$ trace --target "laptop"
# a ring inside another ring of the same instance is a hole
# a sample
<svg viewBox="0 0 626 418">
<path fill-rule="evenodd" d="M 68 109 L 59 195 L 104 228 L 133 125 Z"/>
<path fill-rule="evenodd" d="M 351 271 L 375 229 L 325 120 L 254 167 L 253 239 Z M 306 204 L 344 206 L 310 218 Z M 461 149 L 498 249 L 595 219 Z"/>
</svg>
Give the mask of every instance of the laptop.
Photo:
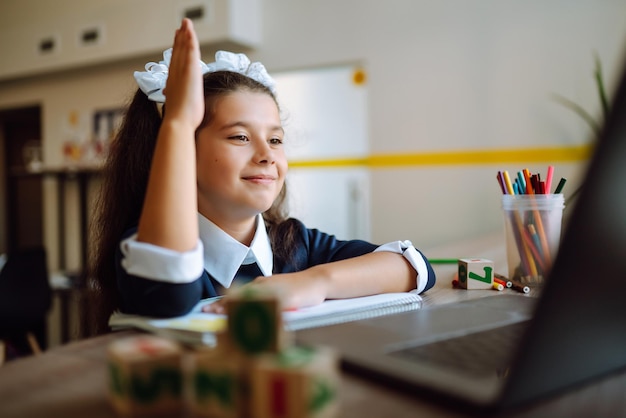
<svg viewBox="0 0 626 418">
<path fill-rule="evenodd" d="M 346 370 L 360 373 L 385 383 L 398 383 L 400 387 L 429 399 L 443 399 L 465 408 L 474 407 L 482 411 L 499 411 L 522 406 L 592 380 L 626 368 L 626 73 L 624 73 L 613 102 L 611 111 L 588 166 L 583 185 L 563 232 L 561 243 L 550 274 L 538 299 L 520 295 L 498 295 L 450 304 L 428 307 L 416 311 L 301 331 L 296 334 L 298 343 L 330 346 L 338 352 Z M 508 349 L 491 342 L 481 345 L 490 335 L 518 327 L 517 338 Z M 472 358 L 486 352 L 488 356 L 505 353 L 507 358 L 496 360 L 486 368 L 474 366 Z M 466 339 L 474 339 L 469 345 L 462 345 Z"/>
</svg>

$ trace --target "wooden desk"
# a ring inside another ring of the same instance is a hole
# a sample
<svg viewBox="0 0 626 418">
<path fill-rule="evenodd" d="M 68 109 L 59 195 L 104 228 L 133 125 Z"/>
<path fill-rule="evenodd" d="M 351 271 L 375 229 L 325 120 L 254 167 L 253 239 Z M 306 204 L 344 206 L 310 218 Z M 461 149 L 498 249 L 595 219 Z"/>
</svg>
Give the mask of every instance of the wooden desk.
<svg viewBox="0 0 626 418">
<path fill-rule="evenodd" d="M 134 331 L 124 331 L 68 344 L 48 351 L 41 355 L 8 363 L 0 368 L 0 417 L 53 417 L 82 418 L 117 417 L 107 401 L 107 373 L 105 351 L 109 342 L 134 334 Z M 411 394 L 395 391 L 379 383 L 343 372 L 340 398 L 342 418 L 392 417 L 396 418 L 433 417 L 460 417 L 469 416 L 461 411 L 448 409 Z M 507 416 L 512 417 L 626 417 L 626 372 L 601 380 Z M 438 284 L 424 296 L 425 306 L 496 294 L 495 290 L 471 291 L 452 289 L 450 283 L 456 266 L 435 266 L 438 273 Z M 499 260 L 478 246 L 473 246 L 473 254 L 461 254 L 460 257 L 484 257 Z M 431 257 L 456 257 L 456 254 L 434 252 Z M 496 271 L 500 270 L 496 261 Z"/>
</svg>

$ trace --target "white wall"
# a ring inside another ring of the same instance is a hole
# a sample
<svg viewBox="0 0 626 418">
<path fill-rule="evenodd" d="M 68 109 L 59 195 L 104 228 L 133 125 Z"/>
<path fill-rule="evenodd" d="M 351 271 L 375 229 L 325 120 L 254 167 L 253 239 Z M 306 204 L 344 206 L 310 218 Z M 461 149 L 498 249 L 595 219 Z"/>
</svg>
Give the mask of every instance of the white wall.
<svg viewBox="0 0 626 418">
<path fill-rule="evenodd" d="M 315 166 L 311 168 L 303 167 L 305 161 L 317 164 L 322 160 L 329 160 L 363 158 L 369 156 L 367 84 L 353 81 L 359 70 L 352 65 L 339 66 L 273 73 L 277 89 L 277 96 L 285 131 L 285 151 L 290 163 L 290 169 L 286 180 L 289 197 L 288 201 L 290 216 L 300 219 L 309 227 L 331 232 L 339 239 L 357 239 L 370 240 L 370 169 L 361 165 L 349 166 L 345 163 L 334 167 Z"/>
<path fill-rule="evenodd" d="M 369 133 L 371 151 L 376 154 L 575 145 L 590 141 L 590 132 L 577 116 L 552 101 L 549 94 L 556 92 L 575 100 L 596 115 L 600 111 L 592 78 L 593 50 L 599 52 L 611 89 L 616 82 L 626 35 L 626 3 L 622 0 L 385 0 L 263 0 L 263 46 L 247 53 L 255 60 L 262 60 L 271 72 L 348 63 L 360 63 L 368 73 Z M 406 237 L 422 248 L 501 228 L 498 187 L 494 178 L 497 169 L 520 170 L 523 166 L 504 164 L 397 167 L 372 170 L 372 240 L 377 243 Z M 15 81 L 0 82 L 0 109 L 41 103 L 45 163 L 62 163 L 61 147 L 67 115 L 73 110 L 87 112 L 123 104 L 134 86 L 131 71 L 143 68 L 146 56 L 131 61 Z M 57 232 L 53 184 L 46 185 L 46 242 L 54 253 Z M 558 163 L 557 176 L 568 176 L 570 191 L 575 188 L 581 163 Z M 528 164 L 530 171 L 545 170 L 547 164 Z M 207 61 L 214 52 L 204 47 L 203 55 Z"/>
<path fill-rule="evenodd" d="M 575 114 L 552 101 L 551 94 L 557 93 L 575 100 L 595 115 L 600 110 L 592 75 L 594 50 L 601 58 L 610 88 L 615 84 L 626 38 L 626 3 L 620 0 L 529 0 L 477 0 L 301 1 L 275 0 L 264 2 L 264 42 L 254 57 L 264 61 L 271 69 L 298 68 L 345 62 L 359 62 L 367 69 L 371 151 L 376 154 L 578 145 L 588 142 L 591 136 L 589 129 Z M 408 238 L 421 248 L 502 228 L 496 172 L 500 169 L 515 171 L 528 166 L 504 163 L 484 166 L 424 166 L 375 169 L 372 174 L 372 232 L 375 242 Z M 556 174 L 569 178 L 568 190 L 573 191 L 580 172 L 580 163 L 557 164 Z M 528 164 L 529 170 L 545 172 L 547 164 Z"/>
</svg>

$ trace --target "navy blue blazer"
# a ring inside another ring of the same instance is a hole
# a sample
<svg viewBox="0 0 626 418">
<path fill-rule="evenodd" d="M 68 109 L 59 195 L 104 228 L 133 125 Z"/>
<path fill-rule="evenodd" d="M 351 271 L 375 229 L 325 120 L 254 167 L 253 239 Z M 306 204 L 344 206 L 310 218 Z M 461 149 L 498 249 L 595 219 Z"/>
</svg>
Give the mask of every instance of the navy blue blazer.
<svg viewBox="0 0 626 418">
<path fill-rule="evenodd" d="M 128 274 L 121 265 L 122 255 L 121 250 L 118 246 L 116 257 L 116 268 L 118 289 L 121 295 L 122 303 L 121 310 L 126 313 L 138 314 L 156 317 L 167 317 L 183 315 L 189 312 L 201 299 L 218 296 L 219 283 L 205 270 L 199 278 L 193 282 L 180 284 L 156 281 Z M 335 236 L 324 233 L 316 229 L 308 229 L 301 221 L 295 221 L 298 228 L 293 258 L 288 264 L 275 256 L 273 262 L 273 274 L 287 273 L 300 271 L 316 265 L 351 258 L 371 252 L 379 246 L 360 240 L 337 240 Z M 430 289 L 435 283 L 435 274 L 428 260 L 424 257 L 428 271 L 428 280 L 424 291 Z M 123 239 L 127 238 L 136 232 L 136 226 L 125 233 Z"/>
</svg>

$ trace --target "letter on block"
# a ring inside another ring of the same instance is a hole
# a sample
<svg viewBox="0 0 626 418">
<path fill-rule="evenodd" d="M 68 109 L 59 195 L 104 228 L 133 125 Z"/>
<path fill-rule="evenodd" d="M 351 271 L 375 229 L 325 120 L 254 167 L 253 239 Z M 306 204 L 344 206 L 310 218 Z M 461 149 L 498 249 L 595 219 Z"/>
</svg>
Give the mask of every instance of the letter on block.
<svg viewBox="0 0 626 418">
<path fill-rule="evenodd" d="M 233 418 L 249 416 L 245 409 L 249 404 L 247 397 L 249 384 L 248 377 L 250 365 L 246 358 L 236 352 L 229 352 L 219 348 L 196 352 L 191 355 L 191 367 L 189 375 L 189 381 L 192 393 L 190 406 L 193 416 L 204 417 L 210 417 Z"/>
<path fill-rule="evenodd" d="M 174 342 L 158 337 L 147 335 L 143 335 L 119 340 L 110 344 L 108 348 L 109 380 L 109 400 L 118 413 L 129 417 L 148 416 L 179 416 L 184 410 L 182 358 L 183 352 L 180 346 Z"/>
<path fill-rule="evenodd" d="M 459 259 L 458 264 L 458 273 L 459 287 L 466 289 L 492 289 L 493 281 L 494 264 L 492 260 L 476 258 L 478 259 Z"/>
<path fill-rule="evenodd" d="M 238 291 L 228 298 L 226 307 L 228 314 L 228 339 L 234 348 L 247 355 L 252 355 L 269 352 L 278 352 L 287 345 L 287 336 L 284 330 L 282 320 L 282 306 L 278 295 L 251 288 L 245 288 Z"/>
<path fill-rule="evenodd" d="M 337 356 L 329 349 L 316 349 L 293 346 L 279 353 L 266 354 L 254 359 L 251 380 L 252 397 L 251 412 L 253 418 L 276 418 L 280 417 L 301 418 L 328 418 L 338 416 L 338 397 L 339 385 Z"/>
</svg>

